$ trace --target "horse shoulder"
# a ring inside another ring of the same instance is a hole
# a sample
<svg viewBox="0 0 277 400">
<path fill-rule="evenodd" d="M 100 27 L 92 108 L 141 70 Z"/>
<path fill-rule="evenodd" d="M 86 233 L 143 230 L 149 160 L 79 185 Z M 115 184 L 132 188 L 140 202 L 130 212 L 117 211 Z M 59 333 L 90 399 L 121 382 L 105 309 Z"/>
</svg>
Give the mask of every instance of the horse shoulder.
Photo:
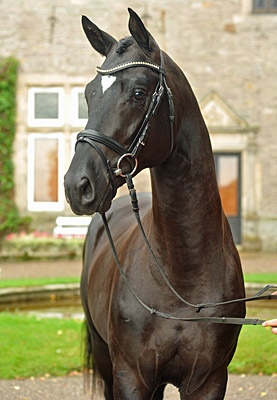
<svg viewBox="0 0 277 400">
<path fill-rule="evenodd" d="M 115 283 L 115 278 L 118 274 L 110 244 L 106 234 L 104 225 L 100 214 L 96 214 L 93 218 L 89 226 L 84 248 L 83 259 L 83 266 L 81 284 L 81 292 L 84 303 L 98 304 L 94 309 L 94 314 L 97 306 L 102 309 L 96 314 L 100 315 L 106 314 L 109 307 L 110 297 L 113 291 L 112 288 Z M 114 201 L 111 208 L 106 214 L 106 216 L 113 239 L 121 260 L 124 255 L 120 250 L 123 246 L 128 246 L 128 238 L 133 237 L 133 233 L 136 225 L 136 221 L 132 211 L 131 202 L 129 196 L 123 196 Z M 151 207 L 151 194 L 142 194 L 138 196 L 141 215 L 145 216 Z M 101 303 L 97 297 L 99 296 L 98 292 L 95 288 L 101 287 Z M 94 315 L 92 319 L 99 319 Z"/>
</svg>

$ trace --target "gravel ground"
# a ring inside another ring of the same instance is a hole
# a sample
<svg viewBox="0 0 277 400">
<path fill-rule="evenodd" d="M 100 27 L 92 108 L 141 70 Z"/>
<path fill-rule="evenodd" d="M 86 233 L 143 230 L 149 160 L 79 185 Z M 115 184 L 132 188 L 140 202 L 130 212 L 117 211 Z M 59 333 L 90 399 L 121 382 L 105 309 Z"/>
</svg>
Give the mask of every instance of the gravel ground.
<svg viewBox="0 0 277 400">
<path fill-rule="evenodd" d="M 47 378 L 19 380 L 0 381 L 0 400 L 59 400 L 63 399 L 72 400 L 89 400 L 83 394 L 83 382 L 82 377 L 79 373 L 78 375 L 59 378 Z M 230 375 L 225 400 L 241 399 L 246 400 L 257 400 L 263 398 L 266 400 L 277 400 L 277 375 L 273 376 L 262 376 Z M 165 400 L 175 400 L 179 399 L 178 392 L 173 386 L 169 385 L 166 389 Z M 99 400 L 102 398 L 98 395 L 94 400 Z"/>
</svg>

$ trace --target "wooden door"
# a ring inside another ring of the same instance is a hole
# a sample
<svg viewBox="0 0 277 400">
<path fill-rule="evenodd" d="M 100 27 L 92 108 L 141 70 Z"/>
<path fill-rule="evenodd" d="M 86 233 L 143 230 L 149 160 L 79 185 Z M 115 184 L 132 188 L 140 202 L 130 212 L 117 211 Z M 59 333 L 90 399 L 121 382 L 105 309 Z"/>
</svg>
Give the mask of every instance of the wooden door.
<svg viewBox="0 0 277 400">
<path fill-rule="evenodd" d="M 215 164 L 216 168 L 217 180 L 224 211 L 229 221 L 236 245 L 241 243 L 241 153 L 214 153 Z"/>
</svg>

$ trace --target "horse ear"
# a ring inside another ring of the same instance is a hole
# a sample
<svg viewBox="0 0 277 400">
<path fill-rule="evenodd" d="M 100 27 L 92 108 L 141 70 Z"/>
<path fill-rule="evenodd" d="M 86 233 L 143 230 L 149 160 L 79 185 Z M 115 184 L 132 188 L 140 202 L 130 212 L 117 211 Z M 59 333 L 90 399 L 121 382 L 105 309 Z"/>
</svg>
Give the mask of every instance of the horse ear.
<svg viewBox="0 0 277 400">
<path fill-rule="evenodd" d="M 153 51 L 154 47 L 158 47 L 154 39 L 150 33 L 148 32 L 139 16 L 130 8 L 128 8 L 129 14 L 130 14 L 129 25 L 129 29 L 132 36 L 135 40 L 141 49 L 142 51 L 146 52 L 146 54 Z"/>
<path fill-rule="evenodd" d="M 85 16 L 82 16 L 82 25 L 85 33 L 89 41 L 94 49 L 101 54 L 105 56 L 107 56 L 113 44 L 117 43 L 116 39 L 115 39 L 111 36 L 105 32 L 101 30 Z"/>
</svg>

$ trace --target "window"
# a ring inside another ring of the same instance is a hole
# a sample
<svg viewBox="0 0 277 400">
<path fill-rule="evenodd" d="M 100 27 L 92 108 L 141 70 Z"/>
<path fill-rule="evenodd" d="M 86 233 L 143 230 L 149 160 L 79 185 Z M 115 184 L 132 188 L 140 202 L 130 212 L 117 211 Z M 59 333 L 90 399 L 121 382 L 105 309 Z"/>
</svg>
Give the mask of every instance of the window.
<svg viewBox="0 0 277 400">
<path fill-rule="evenodd" d="M 238 201 L 239 197 L 238 192 L 239 160 L 236 155 L 227 155 L 229 154 L 218 156 L 217 165 L 217 174 L 218 184 L 222 202 L 223 207 L 226 215 L 231 216 L 238 216 Z"/>
<path fill-rule="evenodd" d="M 234 239 L 236 244 L 241 243 L 241 157 L 240 153 L 214 153 L 215 164 L 218 184 L 221 199 L 223 208 L 230 224 Z"/>
<path fill-rule="evenodd" d="M 253 0 L 253 12 L 256 13 L 277 13 L 277 0 Z"/>
<path fill-rule="evenodd" d="M 48 86 L 41 87 L 37 85 L 32 87 L 30 85 L 26 88 L 28 95 L 28 110 L 26 116 L 26 131 L 28 138 L 28 173 L 27 206 L 28 210 L 33 211 L 63 211 L 65 204 L 63 181 L 63 177 L 74 154 L 77 132 L 83 129 L 87 123 L 88 115 L 86 101 L 84 95 L 84 86 L 78 81 L 72 81 L 63 86 L 55 86 L 56 79 Z"/>
<path fill-rule="evenodd" d="M 72 125 L 78 127 L 83 127 L 86 125 L 88 117 L 88 111 L 87 105 L 84 94 L 84 88 L 80 87 L 76 87 L 72 89 Z"/>
<path fill-rule="evenodd" d="M 57 134 L 53 133 L 43 134 L 35 133 L 37 134 L 30 134 L 28 138 L 28 209 L 32 211 L 59 211 L 63 210 L 63 155 L 64 153 L 63 138 L 62 134 Z"/>
<path fill-rule="evenodd" d="M 61 88 L 40 88 L 30 88 L 28 94 L 28 125 L 34 127 L 58 127 L 64 125 L 64 90 Z"/>
</svg>

